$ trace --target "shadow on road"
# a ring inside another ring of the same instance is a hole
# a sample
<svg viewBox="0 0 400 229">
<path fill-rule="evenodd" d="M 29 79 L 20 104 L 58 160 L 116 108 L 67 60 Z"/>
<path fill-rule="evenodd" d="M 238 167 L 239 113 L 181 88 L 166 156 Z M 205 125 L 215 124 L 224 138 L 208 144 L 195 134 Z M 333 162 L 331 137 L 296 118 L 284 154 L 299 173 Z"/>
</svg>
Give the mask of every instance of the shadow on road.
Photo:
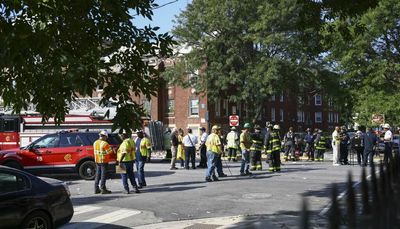
<svg viewBox="0 0 400 229">
<path fill-rule="evenodd" d="M 93 228 L 100 229 L 127 229 L 131 227 L 127 227 L 118 225 L 99 223 L 93 222 L 80 222 L 78 223 L 70 223 L 59 228 L 60 229 L 78 229 L 82 228 L 89 229 L 95 229 Z"/>
</svg>

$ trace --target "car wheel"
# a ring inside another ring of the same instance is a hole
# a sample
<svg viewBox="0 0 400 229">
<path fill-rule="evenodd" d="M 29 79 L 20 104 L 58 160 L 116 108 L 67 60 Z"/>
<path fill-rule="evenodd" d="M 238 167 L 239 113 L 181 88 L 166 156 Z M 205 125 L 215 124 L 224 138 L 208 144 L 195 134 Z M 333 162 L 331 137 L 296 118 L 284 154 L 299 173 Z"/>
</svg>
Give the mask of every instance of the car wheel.
<svg viewBox="0 0 400 229">
<path fill-rule="evenodd" d="M 17 169 L 21 170 L 22 168 L 22 167 L 18 162 L 12 161 L 8 161 L 10 162 L 7 162 L 3 165 L 6 166 Z"/>
<path fill-rule="evenodd" d="M 20 228 L 27 229 L 50 229 L 52 228 L 52 224 L 50 218 L 46 213 L 39 211 L 29 214 L 26 218 L 25 218 L 22 224 L 22 227 Z"/>
<path fill-rule="evenodd" d="M 79 175 L 82 179 L 89 180 L 93 180 L 95 176 L 96 170 L 96 166 L 95 162 L 91 161 L 85 161 L 80 165 L 78 170 L 79 174 Z"/>
</svg>

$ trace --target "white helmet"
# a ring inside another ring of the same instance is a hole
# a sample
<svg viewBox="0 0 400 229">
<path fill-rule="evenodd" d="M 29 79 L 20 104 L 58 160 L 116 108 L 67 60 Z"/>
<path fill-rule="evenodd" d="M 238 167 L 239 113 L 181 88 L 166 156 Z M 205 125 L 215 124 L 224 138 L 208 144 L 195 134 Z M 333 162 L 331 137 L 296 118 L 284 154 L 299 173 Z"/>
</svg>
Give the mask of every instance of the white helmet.
<svg viewBox="0 0 400 229">
<path fill-rule="evenodd" d="M 273 129 L 278 130 L 280 129 L 280 126 L 277 124 L 276 123 L 273 127 Z"/>
<path fill-rule="evenodd" d="M 384 129 L 390 129 L 390 125 L 387 123 L 386 122 L 383 126 Z"/>
<path fill-rule="evenodd" d="M 108 134 L 106 130 L 102 130 L 99 134 L 100 136 L 104 136 L 108 137 Z"/>
</svg>

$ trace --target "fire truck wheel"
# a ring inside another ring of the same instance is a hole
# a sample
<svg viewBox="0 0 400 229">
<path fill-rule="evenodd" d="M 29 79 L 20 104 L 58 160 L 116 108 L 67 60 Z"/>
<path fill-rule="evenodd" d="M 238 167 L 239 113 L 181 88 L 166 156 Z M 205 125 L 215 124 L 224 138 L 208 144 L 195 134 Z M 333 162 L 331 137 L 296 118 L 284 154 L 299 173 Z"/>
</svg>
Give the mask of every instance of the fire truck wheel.
<svg viewBox="0 0 400 229">
<path fill-rule="evenodd" d="M 94 161 L 86 161 L 81 164 L 80 165 L 78 170 L 79 174 L 79 175 L 82 179 L 89 180 L 93 180 L 95 176 L 96 170 L 96 166 Z"/>
<path fill-rule="evenodd" d="M 18 162 L 12 161 L 8 161 L 10 162 L 7 162 L 3 165 L 6 166 L 17 169 L 21 170 L 22 168 L 22 167 Z"/>
</svg>

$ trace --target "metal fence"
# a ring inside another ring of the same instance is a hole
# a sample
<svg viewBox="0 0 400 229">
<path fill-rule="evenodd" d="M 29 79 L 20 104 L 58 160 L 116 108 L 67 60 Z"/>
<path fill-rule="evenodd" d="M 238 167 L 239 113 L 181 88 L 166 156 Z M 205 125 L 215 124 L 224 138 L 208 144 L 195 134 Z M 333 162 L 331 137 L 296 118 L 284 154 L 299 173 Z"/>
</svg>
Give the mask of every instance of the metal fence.
<svg viewBox="0 0 400 229">
<path fill-rule="evenodd" d="M 331 199 L 331 204 L 326 223 L 326 228 L 335 229 L 343 228 L 376 229 L 389 229 L 400 228 L 400 163 L 399 156 L 396 154 L 393 160 L 386 164 L 380 164 L 377 172 L 374 164 L 370 168 L 370 173 L 367 180 L 366 170 L 364 167 L 362 172 L 361 181 L 359 188 L 355 188 L 353 183 L 351 174 L 348 175 L 346 199 L 338 200 L 338 191 L 337 186 L 333 183 Z M 310 216 L 307 205 L 307 201 L 303 200 L 303 206 L 300 227 L 304 229 L 312 228 L 310 221 Z"/>
</svg>

